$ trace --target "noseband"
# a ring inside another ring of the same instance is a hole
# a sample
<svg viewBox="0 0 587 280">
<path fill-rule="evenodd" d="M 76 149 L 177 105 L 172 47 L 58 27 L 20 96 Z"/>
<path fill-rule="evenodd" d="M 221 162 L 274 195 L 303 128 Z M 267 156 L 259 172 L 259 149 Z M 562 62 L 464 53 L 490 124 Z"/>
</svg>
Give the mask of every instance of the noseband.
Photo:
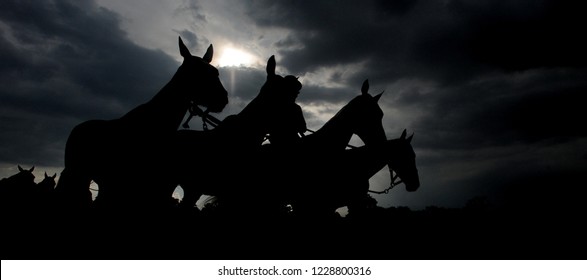
<svg viewBox="0 0 587 280">
<path fill-rule="evenodd" d="M 203 130 L 207 131 L 208 129 L 208 124 L 209 124 L 214 127 L 217 127 L 220 123 L 221 121 L 214 117 L 210 115 L 209 114 L 209 108 L 204 111 L 197 105 L 193 102 L 192 102 L 188 111 L 189 111 L 189 115 L 185 122 L 183 123 L 182 127 L 186 129 L 189 129 L 189 123 L 194 116 L 199 116 L 202 118 L 203 126 Z"/>
<path fill-rule="evenodd" d="M 388 194 L 391 189 L 400 184 L 404 182 L 399 178 L 399 175 L 395 172 L 394 171 L 388 163 L 388 167 L 390 174 L 391 180 L 390 185 L 389 187 L 382 191 L 367 190 L 369 191 L 367 192 L 378 194 Z"/>
</svg>

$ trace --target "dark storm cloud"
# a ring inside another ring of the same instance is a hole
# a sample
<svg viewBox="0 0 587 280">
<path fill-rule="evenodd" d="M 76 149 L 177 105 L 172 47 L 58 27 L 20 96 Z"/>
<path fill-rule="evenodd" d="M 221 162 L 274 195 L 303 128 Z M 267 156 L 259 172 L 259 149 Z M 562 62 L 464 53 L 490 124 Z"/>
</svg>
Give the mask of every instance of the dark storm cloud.
<svg viewBox="0 0 587 280">
<path fill-rule="evenodd" d="M 294 73 L 304 74 L 325 67 L 344 67 L 354 63 L 364 62 L 364 69 L 347 78 L 347 86 L 358 84 L 368 77 L 373 84 L 386 85 L 402 79 L 415 79 L 434 84 L 432 91 L 424 96 L 409 90 L 402 93 L 385 93 L 394 96 L 394 106 L 417 106 L 429 110 L 419 124 L 423 130 L 443 133 L 451 129 L 473 142 L 485 132 L 496 138 L 533 139 L 555 135 L 584 136 L 586 131 L 577 125 L 584 115 L 577 104 L 584 102 L 586 54 L 587 45 L 580 35 L 586 20 L 579 13 L 586 5 L 555 1 L 320 1 L 313 3 L 298 1 L 254 1 L 248 12 L 260 26 L 286 28 L 292 31 L 287 39 L 276 43 L 284 65 Z M 541 132 L 542 125 L 564 128 L 551 132 Z M 329 100 L 327 95 L 310 95 Z M 430 137 L 430 144 L 439 140 L 435 137 Z M 522 75 L 523 70 L 534 74 Z M 512 76 L 522 77 L 516 81 Z M 492 139 L 487 144 L 496 144 Z"/>
<path fill-rule="evenodd" d="M 373 89 L 388 89 L 380 103 L 385 105 L 389 138 L 400 126 L 416 133 L 414 140 L 425 191 L 401 196 L 396 205 L 410 201 L 415 205 L 437 204 L 450 205 L 464 204 L 466 198 L 498 188 L 515 187 L 515 182 L 532 182 L 534 174 L 555 179 L 562 174 L 581 174 L 576 169 L 584 169 L 587 158 L 575 155 L 578 147 L 584 146 L 587 129 L 582 123 L 587 116 L 583 107 L 586 102 L 587 44 L 581 35 L 587 20 L 582 14 L 587 6 L 583 2 L 561 1 L 254 1 L 247 13 L 260 27 L 271 28 L 278 27 L 289 32 L 286 38 L 274 44 L 286 68 L 301 76 L 322 71 L 325 83 L 336 79 L 338 74 L 350 69 L 339 83 L 346 86 L 332 95 L 326 94 L 330 89 L 316 84 L 306 88 L 313 93 L 299 98 L 308 103 L 340 102 L 349 98 L 348 92 L 359 93 L 351 89 L 366 78 L 370 80 Z M 576 178 L 567 177 L 560 181 L 569 182 Z M 563 164 L 565 158 L 572 158 L 569 164 Z"/>
<path fill-rule="evenodd" d="M 221 37 L 227 34 L 261 34 L 255 42 L 239 42 L 234 38 L 240 45 L 253 44 L 263 51 L 278 29 L 284 36 L 275 40 L 269 53 L 276 55 L 278 75 L 299 75 L 304 84 L 298 100 L 304 109 L 309 127 L 315 129 L 360 91 L 362 81 L 370 79 L 372 93 L 386 92 L 380 101 L 386 114 L 384 120 L 389 138 L 397 138 L 404 128 L 415 133 L 414 142 L 423 183 L 421 190 L 415 193 L 398 193 L 380 200 L 393 200 L 394 205 L 461 205 L 472 196 L 489 192 L 497 186 L 504 188 L 535 181 L 534 174 L 553 180 L 563 174 L 580 174 L 587 162 L 584 150 L 587 128 L 582 122 L 585 118 L 587 59 L 583 37 L 585 4 L 568 1 L 386 1 L 276 1 L 256 0 L 239 3 L 245 8 L 238 20 L 220 12 L 216 14 L 205 13 L 197 1 L 186 1 L 170 14 L 151 14 L 166 17 L 189 14 L 196 23 L 168 27 L 173 44 L 181 36 L 194 54 L 201 55 L 209 44 L 206 32 L 193 32 L 217 22 L 252 22 L 255 26 L 227 24 L 229 31 L 222 35 L 222 28 L 209 28 Z M 150 99 L 172 76 L 179 63 L 161 51 L 146 49 L 131 42 L 123 30 L 117 13 L 97 6 L 93 1 L 19 1 L 5 0 L 0 3 L 0 125 L 0 163 L 61 166 L 66 137 L 74 125 L 88 119 L 117 118 L 135 106 Z M 257 93 L 265 80 L 264 69 L 221 67 L 220 77 L 230 95 L 229 106 L 219 117 L 239 112 Z M 149 33 L 134 25 L 128 32 Z M 206 2 L 209 6 L 225 4 L 220 2 Z"/>
<path fill-rule="evenodd" d="M 581 107 L 587 100 L 585 93 L 587 83 L 582 80 L 583 72 L 546 70 L 541 69 L 520 74 L 495 77 L 482 81 L 442 88 L 434 95 L 421 96 L 421 101 L 410 100 L 397 106 L 424 106 L 429 112 L 418 121 L 416 129 L 426 136 L 420 144 L 433 148 L 477 148 L 487 146 L 529 143 L 549 138 L 565 141 L 572 137 L 587 137 L 587 131 L 582 124 L 587 114 Z"/>
<path fill-rule="evenodd" d="M 150 99 L 172 76 L 178 63 L 162 52 L 149 50 L 133 44 L 119 26 L 119 19 L 115 13 L 95 5 L 94 1 L 2 1 L 0 9 L 0 57 L 2 61 L 0 68 L 2 87 L 0 91 L 0 114 L 2 162 L 55 166 L 61 164 L 66 139 L 73 125 L 88 119 L 110 119 L 119 117 L 131 108 Z"/>
<path fill-rule="evenodd" d="M 550 67 L 585 66 L 587 62 L 584 50 L 587 44 L 579 35 L 586 20 L 580 14 L 586 5 L 557 1 L 453 1 L 328 1 L 319 1 L 311 3 L 300 1 L 254 1 L 247 13 L 261 26 L 286 28 L 292 31 L 288 38 L 275 45 L 284 49 L 280 52 L 284 57 L 284 63 L 293 71 L 305 72 L 319 66 L 330 66 L 368 60 L 367 71 L 377 74 L 369 77 L 392 79 L 412 76 L 429 78 L 442 81 L 461 80 L 496 69 L 520 70 L 546 66 Z"/>
</svg>

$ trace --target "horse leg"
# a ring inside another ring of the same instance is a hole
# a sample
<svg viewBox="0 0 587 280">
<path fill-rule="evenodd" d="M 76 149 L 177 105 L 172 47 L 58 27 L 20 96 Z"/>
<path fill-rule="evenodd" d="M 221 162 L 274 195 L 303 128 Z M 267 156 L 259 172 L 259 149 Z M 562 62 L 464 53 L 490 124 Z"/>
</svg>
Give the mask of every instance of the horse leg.
<svg viewBox="0 0 587 280">
<path fill-rule="evenodd" d="M 348 208 L 348 213 L 354 216 L 362 216 L 370 210 L 376 207 L 377 201 L 368 194 L 369 184 L 369 179 L 363 179 L 361 183 L 357 182 L 356 189 L 349 194 L 346 199 L 345 203 Z"/>
</svg>

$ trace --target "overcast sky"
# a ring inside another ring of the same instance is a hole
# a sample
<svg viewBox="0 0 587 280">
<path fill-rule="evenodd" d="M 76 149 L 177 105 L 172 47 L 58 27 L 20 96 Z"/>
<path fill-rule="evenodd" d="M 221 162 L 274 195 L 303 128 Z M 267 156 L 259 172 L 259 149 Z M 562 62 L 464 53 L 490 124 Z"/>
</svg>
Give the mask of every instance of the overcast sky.
<svg viewBox="0 0 587 280">
<path fill-rule="evenodd" d="M 230 104 L 220 117 L 237 112 L 256 95 L 265 79 L 264 65 L 270 55 L 276 55 L 278 74 L 299 76 L 303 86 L 298 102 L 302 106 L 309 128 L 317 129 L 360 91 L 362 81 L 369 78 L 372 93 L 385 91 L 380 103 L 385 112 L 384 123 L 388 138 L 398 138 L 404 128 L 415 134 L 413 142 L 421 177 L 421 189 L 408 194 L 402 186 L 385 195 L 374 195 L 381 206 L 407 206 L 418 209 L 428 206 L 462 207 L 471 197 L 486 196 L 497 204 L 511 188 L 528 188 L 542 178 L 554 182 L 563 177 L 569 182 L 587 171 L 586 88 L 587 45 L 584 35 L 586 5 L 568 1 L 378 1 L 374 0 L 358 1 L 155 1 L 82 0 L 26 1 L 2 0 L 0 7 L 0 178 L 16 173 L 18 163 L 26 168 L 34 165 L 38 181 L 45 171 L 51 174 L 63 169 L 63 151 L 69 132 L 77 124 L 88 119 L 114 119 L 151 98 L 172 76 L 181 62 L 176 39 L 181 35 L 193 54 L 201 56 L 211 42 L 215 48 L 214 65 L 219 67 L 222 81 L 229 92 Z M 371 179 L 371 189 L 381 190 L 390 182 L 386 171 Z"/>
</svg>

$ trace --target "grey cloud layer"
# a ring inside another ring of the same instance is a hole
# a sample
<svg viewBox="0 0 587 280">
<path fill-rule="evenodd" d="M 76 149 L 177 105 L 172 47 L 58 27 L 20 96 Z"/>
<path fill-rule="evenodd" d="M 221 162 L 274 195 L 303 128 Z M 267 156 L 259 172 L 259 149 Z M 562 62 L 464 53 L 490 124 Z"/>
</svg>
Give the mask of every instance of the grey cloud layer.
<svg viewBox="0 0 587 280">
<path fill-rule="evenodd" d="M 423 179 L 422 191 L 412 195 L 401 194 L 392 199 L 394 204 L 459 203 L 468 197 L 489 192 L 497 185 L 510 186 L 537 172 L 552 172 L 552 178 L 569 171 L 570 166 L 587 166 L 587 157 L 581 147 L 587 134 L 585 119 L 587 61 L 585 40 L 581 38 L 586 19 L 582 14 L 587 4 L 564 1 L 372 1 L 241 1 L 243 21 L 254 23 L 257 31 L 280 29 L 286 36 L 272 44 L 269 52 L 276 55 L 279 75 L 293 74 L 314 82 L 304 84 L 299 100 L 305 107 L 309 124 L 317 126 L 324 121 L 317 109 L 332 113 L 358 93 L 363 80 L 369 78 L 372 91 L 387 90 L 381 102 L 386 114 L 384 121 L 390 138 L 405 128 L 416 133 L 414 140 Z M 80 121 L 96 118 L 115 118 L 151 97 L 171 78 L 178 64 L 170 55 L 133 44 L 122 29 L 118 13 L 97 6 L 93 1 L 5 1 L 0 4 L 0 117 L 0 162 L 61 166 L 62 152 L 69 130 Z M 220 68 L 221 78 L 230 94 L 230 106 L 222 115 L 238 112 L 257 93 L 265 78 L 264 70 L 249 68 Z M 183 37 L 195 54 L 210 43 L 208 37 L 188 28 L 169 26 L 169 32 Z M 179 13 L 192 12 L 195 21 L 205 28 L 209 15 L 199 3 L 190 1 Z M 540 157 L 558 158 L 544 169 Z M 229 20 L 218 8 L 213 20 Z M 253 42 L 238 42 L 244 45 L 262 41 L 265 47 L 268 39 L 260 37 Z M 230 34 L 255 34 L 244 30 L 231 30 Z M 563 164 L 561 158 L 570 158 L 569 163 Z M 509 171 L 514 165 L 518 172 Z"/>
<path fill-rule="evenodd" d="M 45 1 L 39 2 L 3 1 L 0 13 L 0 48 L 1 52 L 0 81 L 4 85 L 0 90 L 0 124 L 3 129 L 1 140 L 2 161 L 24 164 L 37 164 L 56 165 L 62 162 L 62 150 L 70 129 L 81 120 L 100 118 L 116 118 L 139 103 L 145 102 L 161 88 L 173 74 L 178 64 L 165 53 L 149 50 L 135 45 L 127 39 L 125 33 L 121 30 L 115 13 L 98 7 L 91 1 Z"/>
</svg>

